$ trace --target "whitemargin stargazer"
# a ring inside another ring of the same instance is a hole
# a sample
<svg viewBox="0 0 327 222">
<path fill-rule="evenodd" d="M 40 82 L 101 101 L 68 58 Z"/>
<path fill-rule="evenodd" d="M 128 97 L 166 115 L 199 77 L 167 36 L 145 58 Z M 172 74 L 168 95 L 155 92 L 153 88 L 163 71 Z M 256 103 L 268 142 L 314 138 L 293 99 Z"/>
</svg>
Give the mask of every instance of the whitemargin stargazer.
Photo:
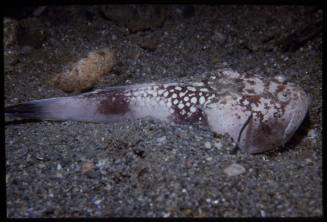
<svg viewBox="0 0 327 222">
<path fill-rule="evenodd" d="M 230 69 L 220 69 L 213 72 L 210 78 L 203 81 L 187 83 L 154 83 L 130 85 L 113 87 L 73 96 L 35 100 L 26 103 L 10 106 L 5 109 L 5 115 L 30 119 L 53 120 L 63 121 L 67 120 L 101 122 L 110 122 L 128 119 L 151 118 L 163 121 L 172 121 L 176 123 L 201 124 L 208 125 L 211 130 L 219 134 L 229 134 L 237 144 L 240 149 L 249 153 L 260 153 L 285 144 L 291 138 L 306 116 L 310 103 L 310 97 L 302 88 L 295 84 L 289 82 L 282 76 L 276 76 L 272 78 L 268 78 L 257 75 L 241 74 Z"/>
</svg>

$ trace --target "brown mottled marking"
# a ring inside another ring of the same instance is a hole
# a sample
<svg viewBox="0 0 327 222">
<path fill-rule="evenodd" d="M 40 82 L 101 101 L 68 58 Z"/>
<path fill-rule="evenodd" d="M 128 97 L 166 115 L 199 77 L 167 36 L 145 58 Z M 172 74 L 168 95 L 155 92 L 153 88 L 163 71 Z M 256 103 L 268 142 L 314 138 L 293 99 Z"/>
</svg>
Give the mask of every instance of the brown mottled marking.
<svg viewBox="0 0 327 222">
<path fill-rule="evenodd" d="M 115 94 L 106 97 L 102 100 L 98 106 L 98 109 L 99 113 L 106 114 L 124 114 L 129 111 L 129 107 L 127 99 L 124 95 L 119 94 Z M 113 98 L 115 98 L 114 100 L 113 102 Z"/>
<path fill-rule="evenodd" d="M 278 93 L 284 90 L 285 90 L 286 86 L 287 85 L 281 84 L 280 83 L 277 87 L 277 91 L 276 92 Z"/>
<path fill-rule="evenodd" d="M 269 81 L 265 81 L 264 84 L 264 88 L 269 88 L 270 82 Z"/>
<path fill-rule="evenodd" d="M 268 110 L 269 108 L 270 110 L 270 105 L 269 107 L 268 103 L 264 103 L 264 109 Z"/>
<path fill-rule="evenodd" d="M 257 145 L 255 150 L 252 150 L 253 153 L 260 152 L 271 149 L 275 147 L 276 142 L 275 140 L 277 135 L 283 133 L 279 130 L 285 128 L 285 125 L 279 122 L 274 122 L 273 125 L 274 123 L 273 127 L 271 124 L 260 123 L 260 130 L 255 130 L 253 123 L 255 122 L 251 121 L 250 121 L 248 125 L 248 129 L 246 135 L 244 136 L 246 145 L 256 144 Z M 259 146 L 261 150 L 257 150 Z"/>
<path fill-rule="evenodd" d="M 285 81 L 279 81 L 279 80 L 275 78 L 270 80 L 272 81 L 270 82 L 274 82 L 278 84 L 287 84 L 287 82 Z"/>
<path fill-rule="evenodd" d="M 246 89 L 247 92 L 251 94 L 254 94 L 255 93 L 254 89 Z"/>
<path fill-rule="evenodd" d="M 250 104 L 251 103 L 252 103 L 256 105 L 257 106 L 258 106 L 260 102 L 261 96 L 255 95 L 246 95 L 242 97 L 243 102 L 244 100 L 248 100 Z"/>
<path fill-rule="evenodd" d="M 253 80 L 247 80 L 247 82 L 251 85 L 255 85 L 255 81 Z"/>
<path fill-rule="evenodd" d="M 280 107 L 281 108 L 277 109 L 282 111 L 282 114 L 286 113 L 285 112 L 285 108 L 288 103 L 289 102 L 286 103 L 280 102 Z"/>
<path fill-rule="evenodd" d="M 258 111 L 251 111 L 257 115 L 256 117 L 259 118 L 260 122 L 264 121 L 263 120 L 263 116 L 262 112 Z"/>
</svg>

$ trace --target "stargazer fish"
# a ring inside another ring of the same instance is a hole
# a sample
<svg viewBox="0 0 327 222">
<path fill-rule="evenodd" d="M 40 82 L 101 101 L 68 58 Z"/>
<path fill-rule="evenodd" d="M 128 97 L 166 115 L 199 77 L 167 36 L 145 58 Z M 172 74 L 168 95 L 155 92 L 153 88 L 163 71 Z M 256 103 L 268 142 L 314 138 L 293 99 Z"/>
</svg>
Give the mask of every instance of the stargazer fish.
<svg viewBox="0 0 327 222">
<path fill-rule="evenodd" d="M 229 134 L 241 150 L 250 153 L 259 153 L 270 150 L 278 146 L 283 146 L 293 135 L 305 117 L 310 103 L 310 97 L 302 88 L 295 84 L 289 82 L 282 76 L 277 76 L 273 78 L 266 78 L 256 75 L 242 74 L 229 69 L 221 69 L 213 72 L 211 77 L 204 81 L 187 83 L 156 83 L 129 85 L 113 87 L 73 96 L 35 100 L 26 103 L 10 106 L 5 109 L 6 115 L 31 119 L 52 120 L 69 120 L 99 122 L 104 123 L 128 119 L 151 118 L 163 121 L 172 121 L 176 123 L 185 123 L 192 124 L 196 123 L 208 125 L 211 130 L 219 134 Z"/>
</svg>

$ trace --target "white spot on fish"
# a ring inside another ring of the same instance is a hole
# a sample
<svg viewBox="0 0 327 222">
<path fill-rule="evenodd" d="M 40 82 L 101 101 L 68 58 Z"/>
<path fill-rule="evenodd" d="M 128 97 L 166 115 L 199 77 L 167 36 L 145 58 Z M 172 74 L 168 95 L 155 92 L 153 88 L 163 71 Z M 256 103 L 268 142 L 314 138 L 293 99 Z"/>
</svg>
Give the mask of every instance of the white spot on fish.
<svg viewBox="0 0 327 222">
<path fill-rule="evenodd" d="M 249 101 L 248 100 L 244 100 L 243 103 L 245 106 L 249 104 Z"/>
<path fill-rule="evenodd" d="M 199 87 L 204 86 L 204 83 L 202 82 L 196 82 L 191 85 L 196 86 L 201 86 Z"/>
<path fill-rule="evenodd" d="M 202 95 L 199 100 L 200 105 L 201 104 L 204 104 L 205 103 L 205 99 Z"/>
<path fill-rule="evenodd" d="M 208 92 L 210 91 L 206 88 L 200 88 L 200 91 L 204 92 Z"/>
<path fill-rule="evenodd" d="M 186 93 L 187 92 L 181 92 L 180 94 L 179 92 L 179 97 L 183 97 Z"/>
<path fill-rule="evenodd" d="M 192 91 L 196 91 L 197 90 L 193 87 L 187 87 L 188 90 Z"/>
<path fill-rule="evenodd" d="M 222 72 L 224 76 L 225 75 L 228 76 L 230 78 L 239 78 L 240 76 L 241 75 L 237 72 L 230 70 L 226 70 Z"/>
<path fill-rule="evenodd" d="M 179 109 L 183 109 L 184 108 L 184 104 L 180 103 L 179 102 L 178 107 Z"/>
<path fill-rule="evenodd" d="M 191 103 L 195 103 L 194 104 L 197 102 L 197 98 L 196 97 L 192 97 L 191 99 Z"/>
</svg>

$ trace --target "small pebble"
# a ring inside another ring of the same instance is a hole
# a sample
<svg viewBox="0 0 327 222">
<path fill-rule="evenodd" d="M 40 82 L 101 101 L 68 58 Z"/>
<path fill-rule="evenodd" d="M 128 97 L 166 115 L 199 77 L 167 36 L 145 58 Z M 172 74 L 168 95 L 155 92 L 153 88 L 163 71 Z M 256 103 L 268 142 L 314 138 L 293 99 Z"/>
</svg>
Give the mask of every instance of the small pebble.
<svg viewBox="0 0 327 222">
<path fill-rule="evenodd" d="M 212 38 L 212 40 L 217 42 L 221 44 L 224 44 L 226 40 L 225 34 L 224 36 L 223 34 L 219 32 L 215 32 Z"/>
<path fill-rule="evenodd" d="M 313 161 L 309 158 L 306 158 L 305 161 L 305 163 L 309 165 L 313 165 Z"/>
<path fill-rule="evenodd" d="M 108 160 L 106 159 L 101 159 L 96 163 L 96 167 L 97 167 L 101 170 L 103 170 L 108 164 Z"/>
<path fill-rule="evenodd" d="M 164 213 L 163 214 L 164 219 L 165 218 L 170 216 L 171 214 L 168 212 Z"/>
<path fill-rule="evenodd" d="M 45 168 L 47 166 L 45 164 L 41 163 L 37 166 L 40 168 Z"/>
<path fill-rule="evenodd" d="M 110 191 L 112 188 L 112 186 L 108 184 L 104 187 L 105 190 Z"/>
<path fill-rule="evenodd" d="M 206 147 L 204 148 L 211 149 L 212 146 L 210 142 L 205 142 L 204 146 Z"/>
<path fill-rule="evenodd" d="M 57 169 L 58 171 L 62 169 L 62 167 L 59 163 L 57 166 Z"/>
<path fill-rule="evenodd" d="M 222 147 L 222 143 L 218 142 L 220 143 L 216 142 L 215 141 L 214 145 L 217 149 L 221 149 Z"/>
<path fill-rule="evenodd" d="M 207 157 L 206 159 L 209 163 L 213 158 L 212 157 Z"/>
<path fill-rule="evenodd" d="M 100 198 L 98 201 L 97 199 L 94 203 L 95 205 L 99 205 L 102 201 Z"/>
<path fill-rule="evenodd" d="M 307 138 L 313 142 L 311 143 L 315 143 L 313 144 L 317 143 L 318 134 L 319 134 L 317 129 L 310 129 L 307 135 Z"/>
<path fill-rule="evenodd" d="M 164 143 L 166 140 L 166 136 L 162 136 L 164 137 L 159 137 L 157 140 L 158 143 Z"/>
<path fill-rule="evenodd" d="M 232 164 L 226 168 L 224 169 L 224 173 L 228 175 L 226 176 L 236 176 L 242 174 L 246 172 L 246 170 L 243 166 L 239 164 L 234 163 Z"/>
<path fill-rule="evenodd" d="M 94 171 L 95 165 L 91 162 L 87 162 L 83 164 L 81 169 L 82 171 L 82 173 L 88 173 Z"/>
</svg>

